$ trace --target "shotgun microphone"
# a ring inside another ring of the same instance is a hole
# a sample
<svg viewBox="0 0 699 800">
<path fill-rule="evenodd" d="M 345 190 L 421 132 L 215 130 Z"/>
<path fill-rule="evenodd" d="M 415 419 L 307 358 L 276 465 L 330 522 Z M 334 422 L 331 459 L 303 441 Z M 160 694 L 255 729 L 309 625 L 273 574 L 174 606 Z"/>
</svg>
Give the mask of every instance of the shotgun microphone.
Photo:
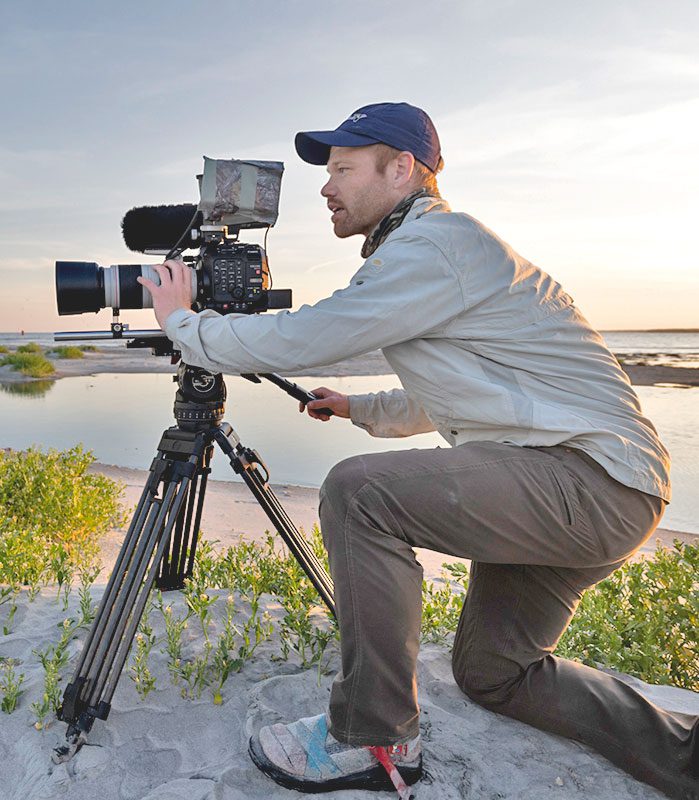
<svg viewBox="0 0 699 800">
<path fill-rule="evenodd" d="M 203 223 L 203 217 L 196 204 L 181 204 L 177 205 L 146 206 L 133 208 L 126 213 L 122 221 L 122 231 L 124 242 L 130 251 L 155 254 L 167 253 L 178 241 L 181 249 L 201 247 L 201 242 L 192 240 L 191 231 L 200 227 Z"/>
</svg>

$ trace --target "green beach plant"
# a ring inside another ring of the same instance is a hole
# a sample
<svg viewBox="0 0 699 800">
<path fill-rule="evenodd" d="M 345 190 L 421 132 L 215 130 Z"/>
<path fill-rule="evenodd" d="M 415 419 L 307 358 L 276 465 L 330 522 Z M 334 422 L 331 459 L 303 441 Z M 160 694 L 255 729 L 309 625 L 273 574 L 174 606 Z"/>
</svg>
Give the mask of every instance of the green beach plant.
<svg viewBox="0 0 699 800">
<path fill-rule="evenodd" d="M 54 365 L 40 353 L 34 352 L 17 352 L 6 355 L 0 361 L 0 366 L 9 366 L 23 374 L 29 377 L 40 378 L 54 373 L 55 369 Z"/>
<path fill-rule="evenodd" d="M 80 573 L 79 602 L 80 618 L 79 623 L 79 627 L 87 627 L 91 624 L 95 617 L 97 608 L 92 599 L 90 588 L 95 581 L 100 571 L 99 567 L 95 565 L 91 568 L 83 568 Z"/>
<path fill-rule="evenodd" d="M 448 640 L 449 636 L 455 633 L 463 604 L 464 594 L 462 589 L 456 588 L 454 582 L 447 577 L 446 569 L 449 565 L 445 564 L 442 576 L 437 582 L 423 581 L 422 591 L 423 595 L 421 629 L 421 638 L 422 642 L 444 643 Z"/>
<path fill-rule="evenodd" d="M 88 470 L 96 458 L 78 445 L 65 451 L 49 450 L 45 452 L 35 448 L 20 452 L 0 452 L 0 561 L 4 562 L 2 544 L 6 534 L 14 537 L 13 546 L 16 551 L 12 563 L 43 564 L 48 554 L 55 570 L 54 578 L 61 583 L 60 574 L 65 574 L 64 583 L 68 576 L 66 570 L 92 566 L 98 553 L 100 537 L 111 527 L 123 522 L 123 512 L 119 503 L 123 488 L 117 482 Z M 0 583 L 10 583 L 4 577 L 0 571 Z M 21 584 L 29 581 L 19 575 Z M 59 549 L 49 551 L 52 545 Z"/>
<path fill-rule="evenodd" d="M 202 652 L 196 654 L 191 658 L 182 660 L 179 670 L 180 677 L 182 682 L 181 687 L 181 694 L 183 698 L 194 699 L 198 699 L 201 695 L 205 687 L 209 684 L 208 677 L 210 669 L 210 660 L 212 649 L 212 643 L 207 639 L 204 643 Z"/>
<path fill-rule="evenodd" d="M 0 702 L 0 708 L 4 713 L 11 714 L 17 707 L 19 698 L 23 692 L 21 688 L 25 678 L 24 673 L 17 673 L 14 668 L 19 662 L 11 658 L 5 659 L 0 657 L 0 690 L 2 693 L 2 699 Z"/>
<path fill-rule="evenodd" d="M 653 558 L 627 564 L 585 594 L 570 626 L 558 644 L 557 654 L 585 663 L 619 670 L 651 683 L 670 684 L 694 691 L 699 690 L 699 546 L 675 541 L 673 550 L 658 547 Z"/>
<path fill-rule="evenodd" d="M 61 689 L 59 685 L 61 678 L 61 670 L 67 666 L 69 659 L 67 649 L 69 643 L 79 626 L 72 618 L 66 618 L 58 626 L 61 631 L 61 635 L 58 643 L 48 645 L 42 650 L 36 649 L 32 652 L 39 660 L 44 670 L 44 687 L 41 699 L 30 706 L 35 716 L 35 727 L 39 730 L 45 727 L 45 722 L 47 717 L 56 713 L 61 703 Z"/>
<path fill-rule="evenodd" d="M 181 678 L 181 667 L 183 659 L 182 652 L 183 648 L 182 635 L 187 626 L 187 621 L 191 612 L 184 618 L 176 616 L 171 605 L 164 606 L 161 593 L 157 591 L 156 595 L 159 608 L 164 618 L 165 630 L 165 646 L 164 651 L 168 657 L 168 668 L 173 684 L 179 686 Z"/>
<path fill-rule="evenodd" d="M 83 348 L 75 346 L 57 346 L 47 351 L 48 354 L 61 359 L 80 359 L 84 358 L 84 352 Z"/>
<path fill-rule="evenodd" d="M 39 354 L 43 352 L 43 348 L 39 344 L 35 342 L 28 342 L 17 347 L 16 350 L 17 353 L 22 353 Z"/>
<path fill-rule="evenodd" d="M 135 639 L 135 647 L 129 672 L 131 678 L 135 684 L 136 690 L 141 700 L 145 700 L 148 695 L 156 686 L 156 679 L 149 667 L 149 660 L 150 654 L 156 642 L 156 636 L 150 622 L 150 616 L 153 606 L 153 598 L 149 597 L 144 608 Z"/>
</svg>

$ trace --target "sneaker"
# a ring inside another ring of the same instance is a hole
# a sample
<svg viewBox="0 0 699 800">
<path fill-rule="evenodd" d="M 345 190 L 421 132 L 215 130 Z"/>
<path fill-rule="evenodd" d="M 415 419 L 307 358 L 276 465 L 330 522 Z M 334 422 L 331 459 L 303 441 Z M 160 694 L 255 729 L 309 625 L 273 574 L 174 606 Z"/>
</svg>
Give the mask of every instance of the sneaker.
<svg viewBox="0 0 699 800">
<path fill-rule="evenodd" d="M 251 758 L 259 769 L 282 786 L 308 793 L 313 793 L 344 789 L 389 790 L 395 788 L 406 800 L 410 796 L 407 787 L 422 777 L 422 756 L 420 734 L 406 743 L 382 747 L 368 747 L 351 745 L 339 742 L 329 733 L 326 714 L 305 718 L 291 724 L 277 724 L 262 728 L 257 736 L 250 737 L 249 748 Z"/>
</svg>

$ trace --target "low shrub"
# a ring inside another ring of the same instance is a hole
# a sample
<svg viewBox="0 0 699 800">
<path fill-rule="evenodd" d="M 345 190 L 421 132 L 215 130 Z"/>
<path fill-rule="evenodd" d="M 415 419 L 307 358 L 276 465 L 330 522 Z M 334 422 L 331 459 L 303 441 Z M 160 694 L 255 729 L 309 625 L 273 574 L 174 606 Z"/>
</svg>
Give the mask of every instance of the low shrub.
<svg viewBox="0 0 699 800">
<path fill-rule="evenodd" d="M 30 353 L 39 354 L 43 353 L 43 349 L 38 343 L 34 342 L 28 342 L 28 343 L 18 346 L 16 352 L 21 353 Z"/>
<path fill-rule="evenodd" d="M 79 445 L 64 451 L 50 450 L 46 452 L 33 448 L 23 452 L 0 452 L 0 544 L 12 541 L 16 552 L 15 562 L 19 560 L 22 552 L 26 553 L 28 563 L 46 548 L 57 546 L 64 548 L 70 563 L 80 566 L 97 556 L 99 538 L 112 526 L 121 522 L 123 517 L 119 502 L 122 491 L 121 485 L 104 476 L 88 472 L 88 468 L 95 460 L 91 452 L 87 452 Z M 0 583 L 4 581 L 0 570 Z"/>
<path fill-rule="evenodd" d="M 82 348 L 75 346 L 58 346 L 48 351 L 48 353 L 58 358 L 67 359 L 80 359 L 84 357 L 84 353 Z"/>
<path fill-rule="evenodd" d="M 5 356 L 0 361 L 0 366 L 4 366 L 9 365 L 14 369 L 30 377 L 43 377 L 56 371 L 53 364 L 40 353 L 32 352 L 16 352 Z"/>
<path fill-rule="evenodd" d="M 699 547 L 675 541 L 673 550 L 657 548 L 654 558 L 628 563 L 585 594 L 570 626 L 559 642 L 556 654 L 592 665 L 606 667 L 621 671 L 651 683 L 670 684 L 699 692 Z"/>
</svg>

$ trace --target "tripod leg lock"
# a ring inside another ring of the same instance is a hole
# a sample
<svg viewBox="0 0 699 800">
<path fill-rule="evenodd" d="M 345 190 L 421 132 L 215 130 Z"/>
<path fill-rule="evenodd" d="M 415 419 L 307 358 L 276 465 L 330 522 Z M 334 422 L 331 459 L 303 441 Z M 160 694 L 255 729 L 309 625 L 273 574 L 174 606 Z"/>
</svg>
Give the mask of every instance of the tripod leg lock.
<svg viewBox="0 0 699 800">
<path fill-rule="evenodd" d="M 71 682 L 66 688 L 63 697 L 62 703 L 57 712 L 58 719 L 66 722 L 73 723 L 78 719 L 80 712 L 78 709 L 82 706 L 84 707 L 84 702 L 80 702 L 80 694 L 86 682 L 86 677 L 78 677 L 75 681 Z"/>
<path fill-rule="evenodd" d="M 263 484 L 269 483 L 269 471 L 257 452 L 251 448 L 239 446 L 235 451 L 235 455 L 231 457 L 231 463 L 235 472 L 242 475 L 246 471 L 254 471 L 259 468 L 263 477 Z"/>
<path fill-rule="evenodd" d="M 95 706 L 87 706 L 85 702 L 80 699 L 80 695 L 87 681 L 86 677 L 79 677 L 67 686 L 63 697 L 63 701 L 57 712 L 57 719 L 69 723 L 70 727 L 86 733 L 90 730 L 95 719 L 105 720 L 109 715 L 111 708 L 111 704 L 102 700 Z"/>
</svg>

